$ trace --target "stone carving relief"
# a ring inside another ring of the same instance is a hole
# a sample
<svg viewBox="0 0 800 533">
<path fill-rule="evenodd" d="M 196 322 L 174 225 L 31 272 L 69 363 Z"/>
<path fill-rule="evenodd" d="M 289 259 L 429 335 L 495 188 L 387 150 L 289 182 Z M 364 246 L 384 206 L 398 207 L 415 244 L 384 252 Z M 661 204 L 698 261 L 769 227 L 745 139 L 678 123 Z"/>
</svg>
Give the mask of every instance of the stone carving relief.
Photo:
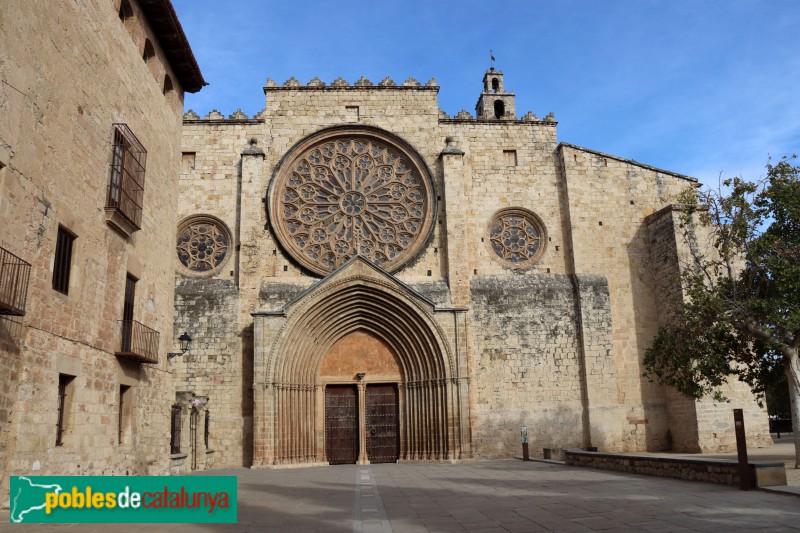
<svg viewBox="0 0 800 533">
<path fill-rule="evenodd" d="M 490 225 L 490 247 L 497 257 L 507 266 L 526 267 L 535 264 L 541 256 L 545 247 L 545 228 L 539 217 L 532 212 L 521 208 L 508 208 L 500 211 L 494 215 Z"/>
<path fill-rule="evenodd" d="M 356 253 L 385 269 L 393 272 L 409 261 L 424 243 L 431 229 L 434 213 L 432 184 L 424 165 L 409 150 L 402 148 L 384 136 L 352 129 L 353 133 L 336 133 L 297 148 L 280 168 L 271 188 L 270 218 L 279 239 L 288 252 L 301 264 L 315 273 L 324 275 L 334 270 Z"/>
<path fill-rule="evenodd" d="M 176 248 L 178 259 L 185 273 L 196 274 L 212 274 L 222 268 L 229 254 L 231 247 L 231 234 L 223 222 L 217 218 L 204 215 L 188 217 L 179 227 L 178 231 Z"/>
</svg>

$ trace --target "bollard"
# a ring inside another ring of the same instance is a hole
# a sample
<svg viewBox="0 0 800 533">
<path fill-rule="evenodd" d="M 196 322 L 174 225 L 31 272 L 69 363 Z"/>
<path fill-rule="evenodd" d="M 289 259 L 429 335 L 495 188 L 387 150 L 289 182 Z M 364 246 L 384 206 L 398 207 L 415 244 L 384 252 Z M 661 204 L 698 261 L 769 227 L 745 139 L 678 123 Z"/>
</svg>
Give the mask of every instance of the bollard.
<svg viewBox="0 0 800 533">
<path fill-rule="evenodd" d="M 735 430 L 740 481 L 740 490 L 751 490 L 752 486 L 751 473 L 748 460 L 743 413 L 743 409 L 733 409 L 734 414 Z"/>
</svg>

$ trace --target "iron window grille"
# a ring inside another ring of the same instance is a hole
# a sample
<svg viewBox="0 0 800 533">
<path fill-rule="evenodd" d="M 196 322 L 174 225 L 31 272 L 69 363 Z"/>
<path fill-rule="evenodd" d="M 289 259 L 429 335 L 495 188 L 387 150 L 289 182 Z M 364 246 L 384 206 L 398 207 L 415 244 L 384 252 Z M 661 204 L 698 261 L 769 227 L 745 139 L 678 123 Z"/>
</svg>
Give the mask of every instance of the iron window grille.
<svg viewBox="0 0 800 533">
<path fill-rule="evenodd" d="M 171 409 L 171 454 L 179 454 L 181 449 L 180 443 L 181 439 L 181 413 L 182 409 L 180 405 L 173 405 Z"/>
<path fill-rule="evenodd" d="M 25 316 L 27 293 L 30 276 L 31 265 L 0 246 L 0 315 Z"/>
<path fill-rule="evenodd" d="M 52 284 L 53 289 L 64 294 L 68 294 L 73 244 L 76 237 L 63 227 L 59 226 L 57 237 Z"/>
<path fill-rule="evenodd" d="M 111 210 L 125 219 L 131 227 L 131 231 L 141 230 L 141 224 L 146 161 L 147 152 L 139 141 L 126 124 L 118 123 L 114 125 L 114 134 L 113 149 L 106 207 L 106 211 Z"/>
</svg>

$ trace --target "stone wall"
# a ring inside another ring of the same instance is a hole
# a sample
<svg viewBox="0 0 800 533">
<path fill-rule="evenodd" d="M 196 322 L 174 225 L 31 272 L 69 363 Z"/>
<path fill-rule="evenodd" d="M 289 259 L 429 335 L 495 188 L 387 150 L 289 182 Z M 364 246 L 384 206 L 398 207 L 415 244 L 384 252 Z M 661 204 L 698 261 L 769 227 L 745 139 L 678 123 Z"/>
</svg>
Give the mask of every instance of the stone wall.
<svg viewBox="0 0 800 533">
<path fill-rule="evenodd" d="M 565 275 L 512 276 L 478 277 L 471 280 L 473 351 L 473 445 L 477 457 L 508 457 L 519 450 L 519 425 L 527 425 L 530 441 L 538 447 L 581 447 L 583 443 L 583 410 L 580 362 L 573 291 L 569 279 Z"/>
<path fill-rule="evenodd" d="M 571 228 L 569 261 L 577 274 L 601 273 L 607 277 L 610 292 L 614 366 L 616 370 L 615 401 L 625 409 L 627 417 L 646 430 L 639 431 L 635 440 L 618 449 L 627 451 L 663 449 L 666 445 L 667 417 L 665 395 L 661 387 L 642 378 L 641 359 L 660 325 L 660 309 L 657 302 L 649 242 L 644 218 L 673 201 L 678 193 L 695 183 L 692 179 L 615 157 L 562 143 L 559 150 L 564 195 Z"/>
<path fill-rule="evenodd" d="M 566 464 L 576 466 L 638 474 L 706 482 L 736 486 L 741 486 L 738 461 L 715 459 L 703 459 L 676 457 L 619 455 L 568 450 L 564 452 Z M 785 464 L 781 462 L 772 462 L 750 461 L 749 465 L 751 473 L 752 488 L 786 484 Z"/>
<path fill-rule="evenodd" d="M 228 465 L 249 466 L 247 452 L 252 433 L 252 362 L 251 331 L 240 332 L 237 322 L 231 319 L 239 314 L 239 295 L 232 280 L 218 279 L 206 280 L 186 279 L 176 284 L 175 301 L 175 332 L 191 331 L 194 340 L 192 350 L 172 361 L 179 390 L 188 391 L 200 396 L 207 396 L 209 400 L 206 409 L 212 414 L 214 423 L 209 439 L 209 447 L 215 450 L 215 463 Z"/>
<path fill-rule="evenodd" d="M 723 386 L 722 391 L 731 403 L 717 403 L 710 399 L 696 400 L 684 396 L 670 387 L 665 390 L 670 430 L 669 447 L 676 451 L 699 452 L 716 452 L 734 449 L 735 443 L 732 409 L 740 408 L 744 410 L 746 424 L 748 428 L 747 441 L 749 446 L 768 446 L 772 444 L 769 434 L 767 414 L 765 408 L 757 404 L 748 386 L 741 382 L 733 380 Z M 698 227 L 685 225 L 680 207 L 676 205 L 670 205 L 645 218 L 651 244 L 651 261 L 659 308 L 663 310 L 660 315 L 661 325 L 665 325 L 671 316 L 671 310 L 684 298 L 679 275 L 693 263 L 689 247 L 698 245 L 700 250 L 712 250 L 709 233 L 705 231 L 700 232 Z"/>
<path fill-rule="evenodd" d="M 134 15 L 123 24 L 118 14 L 118 3 L 95 0 L 54 5 L 12 0 L 0 6 L 0 154 L 0 245 L 32 264 L 25 317 L 0 319 L 0 492 L 10 474 L 166 474 L 169 460 L 169 399 L 173 389 L 163 353 L 172 350 L 173 250 L 182 106 L 182 90 L 176 81 L 172 92 L 162 93 L 165 73 L 176 79 L 151 29 L 133 1 Z M 105 209 L 112 157 L 113 123 L 126 123 L 147 151 L 145 190 L 141 229 L 127 239 L 105 222 Z M 146 365 L 118 360 L 126 272 L 138 278 L 133 318 L 160 333 L 158 364 Z M 56 237 L 60 225 L 75 235 L 67 295 L 52 289 Z M 59 374 L 73 376 L 66 401 L 64 444 L 55 446 Z M 119 386 L 129 386 L 130 420 L 123 420 L 122 442 L 118 443 Z M 141 56 L 145 37 L 155 44 L 155 56 L 145 63 Z"/>
</svg>

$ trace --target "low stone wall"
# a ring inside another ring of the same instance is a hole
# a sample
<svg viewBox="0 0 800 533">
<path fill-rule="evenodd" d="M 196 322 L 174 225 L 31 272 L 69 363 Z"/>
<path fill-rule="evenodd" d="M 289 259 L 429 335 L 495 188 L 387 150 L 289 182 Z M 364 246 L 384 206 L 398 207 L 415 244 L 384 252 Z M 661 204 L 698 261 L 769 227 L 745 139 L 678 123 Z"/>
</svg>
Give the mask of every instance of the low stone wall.
<svg viewBox="0 0 800 533">
<path fill-rule="evenodd" d="M 648 475 L 739 486 L 740 481 L 737 461 L 680 457 L 646 456 L 639 456 L 624 454 L 612 454 L 569 450 L 565 452 L 566 465 L 578 466 Z M 754 487 L 786 485 L 785 464 L 780 462 L 749 461 Z"/>
</svg>

